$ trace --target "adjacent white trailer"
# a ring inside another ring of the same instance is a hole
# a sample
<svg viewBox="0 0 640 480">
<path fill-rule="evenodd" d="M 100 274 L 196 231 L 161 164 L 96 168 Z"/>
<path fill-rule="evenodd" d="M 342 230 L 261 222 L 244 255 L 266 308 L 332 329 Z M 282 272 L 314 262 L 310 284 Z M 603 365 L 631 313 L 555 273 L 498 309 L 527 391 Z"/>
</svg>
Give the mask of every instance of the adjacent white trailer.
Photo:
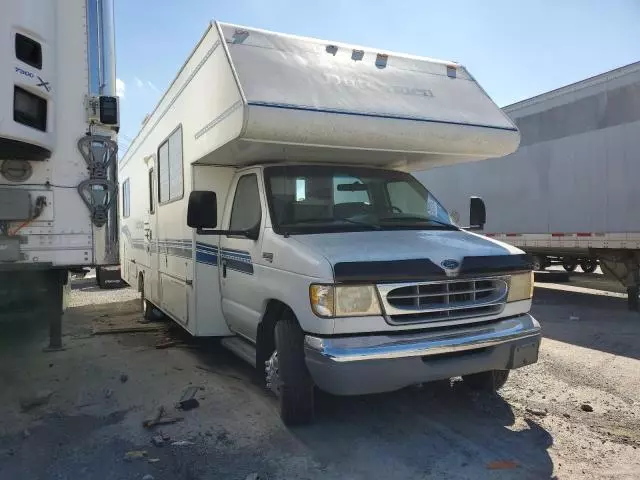
<svg viewBox="0 0 640 480">
<path fill-rule="evenodd" d="M 603 270 L 611 274 L 628 287 L 630 308 L 637 308 L 638 300 L 640 249 L 640 99 L 640 61 L 517 103 L 502 109 L 520 128 L 522 139 L 519 148 L 514 154 L 477 163 L 442 167 L 418 173 L 417 177 L 453 211 L 458 212 L 461 225 L 467 222 L 468 196 L 482 197 L 490 211 L 484 231 L 487 236 L 508 242 L 532 254 L 542 269 L 549 258 L 560 258 L 569 271 L 580 263 L 585 271 L 591 271 L 599 260 Z"/>
<path fill-rule="evenodd" d="M 453 225 L 445 208 L 406 170 L 482 159 L 514 152 L 519 142 L 519 132 L 461 65 L 452 63 L 213 22 L 119 163 L 121 187 L 121 255 L 123 279 L 140 290 L 144 312 L 160 309 L 193 335 L 223 337 L 222 344 L 265 372 L 264 381 L 279 398 L 282 417 L 288 424 L 309 421 L 313 413 L 313 385 L 337 394 L 359 394 L 392 390 L 416 383 L 462 375 L 473 387 L 500 388 L 510 369 L 536 362 L 541 328 L 529 314 L 533 284 L 530 266 L 519 249 L 463 231 Z M 482 223 L 482 205 L 476 202 L 477 223 Z"/>
<path fill-rule="evenodd" d="M 69 271 L 91 266 L 118 265 L 116 129 L 118 124 L 118 100 L 115 94 L 115 44 L 112 0 L 4 0 L 0 9 L 0 173 L 0 307 L 4 315 L 41 310 L 52 318 L 52 347 L 60 347 L 60 321 L 62 313 L 63 286 L 67 283 Z"/>
</svg>

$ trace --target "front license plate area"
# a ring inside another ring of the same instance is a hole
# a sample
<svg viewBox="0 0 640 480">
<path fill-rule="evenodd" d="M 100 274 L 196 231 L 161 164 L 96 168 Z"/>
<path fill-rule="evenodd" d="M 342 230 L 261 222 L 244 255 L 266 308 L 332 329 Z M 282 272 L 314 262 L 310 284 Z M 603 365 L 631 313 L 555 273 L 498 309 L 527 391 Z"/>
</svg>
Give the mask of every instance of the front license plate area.
<svg viewBox="0 0 640 480">
<path fill-rule="evenodd" d="M 538 358 L 539 344 L 538 340 L 530 342 L 516 345 L 512 348 L 511 360 L 509 369 L 514 369 L 529 365 L 537 362 Z"/>
</svg>

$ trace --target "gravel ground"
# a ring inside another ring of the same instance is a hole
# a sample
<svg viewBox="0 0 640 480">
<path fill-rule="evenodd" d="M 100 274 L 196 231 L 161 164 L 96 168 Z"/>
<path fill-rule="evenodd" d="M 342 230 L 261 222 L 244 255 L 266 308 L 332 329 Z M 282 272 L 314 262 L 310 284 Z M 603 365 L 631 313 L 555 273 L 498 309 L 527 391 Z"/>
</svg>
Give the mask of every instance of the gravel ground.
<svg viewBox="0 0 640 480">
<path fill-rule="evenodd" d="M 6 325 L 0 343 L 0 479 L 185 479 L 292 479 L 451 478 L 455 479 L 640 478 L 640 343 L 640 316 L 626 311 L 626 300 L 582 290 L 567 292 L 559 284 L 536 289 L 533 312 L 545 328 L 539 363 L 514 372 L 499 396 L 470 393 L 460 381 L 412 388 L 390 394 L 347 398 L 319 395 L 317 423 L 306 428 L 286 429 L 279 420 L 275 400 L 255 383 L 253 370 L 209 340 L 195 340 L 167 322 L 162 331 L 92 336 L 93 319 L 112 320 L 137 318 L 137 294 L 130 289 L 99 291 L 90 278 L 74 283 L 64 326 L 66 351 L 45 354 L 46 326 L 38 323 Z M 153 414 L 161 404 L 170 415 L 182 415 L 183 421 L 149 431 L 141 423 Z M 183 413 L 173 407 L 187 386 L 198 386 L 199 408 Z M 20 402 L 40 396 L 43 404 L 23 411 Z M 170 439 L 161 446 L 153 445 L 152 436 L 163 434 Z M 154 346 L 171 338 L 180 344 L 160 350 Z"/>
</svg>

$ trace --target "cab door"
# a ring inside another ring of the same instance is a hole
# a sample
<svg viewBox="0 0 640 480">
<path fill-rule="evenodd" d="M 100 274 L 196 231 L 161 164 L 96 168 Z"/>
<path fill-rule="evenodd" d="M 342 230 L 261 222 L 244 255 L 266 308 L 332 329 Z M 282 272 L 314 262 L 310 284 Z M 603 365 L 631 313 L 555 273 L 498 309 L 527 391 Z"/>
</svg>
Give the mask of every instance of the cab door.
<svg viewBox="0 0 640 480">
<path fill-rule="evenodd" d="M 261 257 L 262 229 L 266 216 L 266 212 L 260 169 L 240 173 L 235 181 L 230 212 L 226 213 L 221 228 L 232 231 L 245 230 L 257 230 L 259 237 L 255 240 L 240 236 L 221 236 L 219 252 L 220 257 L 219 270 L 222 298 L 222 309 L 230 329 L 235 332 L 252 340 L 256 338 L 257 326 L 261 318 L 262 302 L 260 292 L 264 274 L 258 262 Z"/>
</svg>

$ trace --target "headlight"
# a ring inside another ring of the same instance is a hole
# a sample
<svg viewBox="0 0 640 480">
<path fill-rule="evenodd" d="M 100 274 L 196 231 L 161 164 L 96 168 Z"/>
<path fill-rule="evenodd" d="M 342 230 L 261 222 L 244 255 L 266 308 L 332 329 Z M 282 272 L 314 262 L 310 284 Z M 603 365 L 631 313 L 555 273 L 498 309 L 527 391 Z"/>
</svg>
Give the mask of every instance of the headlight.
<svg viewBox="0 0 640 480">
<path fill-rule="evenodd" d="M 510 281 L 507 302 L 512 302 L 531 299 L 533 295 L 534 283 L 534 272 L 527 272 L 527 273 L 512 275 Z"/>
<path fill-rule="evenodd" d="M 381 315 L 380 307 L 375 289 L 373 285 L 357 286 L 310 285 L 310 300 L 312 309 L 316 315 L 323 317 L 339 317 Z"/>
</svg>

